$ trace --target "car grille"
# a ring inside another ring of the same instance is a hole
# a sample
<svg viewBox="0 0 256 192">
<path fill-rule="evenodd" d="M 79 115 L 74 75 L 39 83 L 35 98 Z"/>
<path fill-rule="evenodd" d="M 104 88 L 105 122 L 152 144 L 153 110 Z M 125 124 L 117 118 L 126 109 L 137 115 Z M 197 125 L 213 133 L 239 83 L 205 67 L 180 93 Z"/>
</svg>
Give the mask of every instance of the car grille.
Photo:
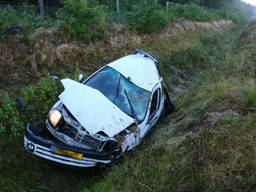
<svg viewBox="0 0 256 192">
<path fill-rule="evenodd" d="M 64 120 L 63 124 L 59 127 L 59 132 L 60 132 L 68 136 L 76 141 L 76 142 L 81 143 L 85 145 L 95 149 L 99 149 L 103 144 L 105 142 L 99 141 L 101 140 L 96 139 L 89 135 L 86 135 L 80 132 L 69 124 Z M 64 106 L 64 110 L 69 114 L 72 119 L 74 119 L 74 118 L 65 106 L 63 105 Z"/>
<path fill-rule="evenodd" d="M 67 122 L 63 122 L 65 123 L 59 128 L 59 131 L 72 138 L 75 138 L 78 132 L 75 128 L 71 127 Z"/>
</svg>

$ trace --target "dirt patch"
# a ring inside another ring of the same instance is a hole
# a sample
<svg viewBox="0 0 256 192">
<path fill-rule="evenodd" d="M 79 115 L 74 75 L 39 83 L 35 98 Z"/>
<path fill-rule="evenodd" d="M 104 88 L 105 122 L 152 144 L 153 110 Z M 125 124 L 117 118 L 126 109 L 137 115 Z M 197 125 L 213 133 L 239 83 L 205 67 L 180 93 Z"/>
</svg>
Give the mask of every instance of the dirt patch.
<svg viewBox="0 0 256 192">
<path fill-rule="evenodd" d="M 240 114 L 230 109 L 231 110 L 229 110 L 222 112 L 212 112 L 204 114 L 204 115 L 197 119 L 192 122 L 189 129 L 191 131 L 197 131 L 203 128 L 210 128 L 214 127 L 219 120 L 224 119 L 232 119 L 237 118 L 241 115 Z"/>
</svg>

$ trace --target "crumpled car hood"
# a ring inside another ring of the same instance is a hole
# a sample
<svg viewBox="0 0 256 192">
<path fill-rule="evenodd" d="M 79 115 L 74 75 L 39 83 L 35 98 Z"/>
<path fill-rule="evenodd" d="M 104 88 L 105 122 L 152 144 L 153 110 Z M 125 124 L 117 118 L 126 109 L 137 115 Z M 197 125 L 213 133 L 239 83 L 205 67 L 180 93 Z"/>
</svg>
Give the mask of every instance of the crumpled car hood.
<svg viewBox="0 0 256 192">
<path fill-rule="evenodd" d="M 128 116 L 110 101 L 99 91 L 83 84 L 77 82 L 70 79 L 65 79 L 61 81 L 65 89 L 59 96 L 61 100 L 71 113 L 82 126 L 92 135 L 102 131 L 110 137 L 112 137 L 119 133 L 125 129 L 134 122 L 134 119 Z"/>
</svg>

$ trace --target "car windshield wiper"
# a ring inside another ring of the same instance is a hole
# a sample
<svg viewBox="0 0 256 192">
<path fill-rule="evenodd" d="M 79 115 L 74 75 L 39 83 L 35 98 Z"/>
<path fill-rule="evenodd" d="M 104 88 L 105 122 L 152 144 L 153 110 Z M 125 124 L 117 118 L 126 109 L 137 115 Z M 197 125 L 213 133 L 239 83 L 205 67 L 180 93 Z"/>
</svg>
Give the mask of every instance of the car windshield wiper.
<svg viewBox="0 0 256 192">
<path fill-rule="evenodd" d="M 127 92 L 125 88 L 124 90 L 125 94 L 127 98 L 129 104 L 132 111 L 133 116 L 138 122 L 137 114 L 136 114 L 131 102 Z"/>
<path fill-rule="evenodd" d="M 115 102 L 118 97 L 120 88 L 121 76 L 120 74 L 118 81 L 118 85 L 116 93 L 116 97 L 114 99 L 114 104 Z"/>
</svg>

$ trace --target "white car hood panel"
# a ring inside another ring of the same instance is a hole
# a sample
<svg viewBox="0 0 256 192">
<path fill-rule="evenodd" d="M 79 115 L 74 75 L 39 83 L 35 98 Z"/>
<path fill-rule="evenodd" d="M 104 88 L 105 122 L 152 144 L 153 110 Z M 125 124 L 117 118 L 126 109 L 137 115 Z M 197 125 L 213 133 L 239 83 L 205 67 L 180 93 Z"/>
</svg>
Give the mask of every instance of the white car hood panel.
<svg viewBox="0 0 256 192">
<path fill-rule="evenodd" d="M 95 134 L 100 131 L 102 131 L 110 137 L 112 137 L 119 133 L 125 129 L 134 122 L 134 119 L 128 116 L 110 101 L 99 91 L 90 87 L 77 82 L 70 79 L 65 79 L 61 81 L 65 89 L 59 96 L 61 100 L 72 114 L 77 120 L 91 135 Z"/>
</svg>

